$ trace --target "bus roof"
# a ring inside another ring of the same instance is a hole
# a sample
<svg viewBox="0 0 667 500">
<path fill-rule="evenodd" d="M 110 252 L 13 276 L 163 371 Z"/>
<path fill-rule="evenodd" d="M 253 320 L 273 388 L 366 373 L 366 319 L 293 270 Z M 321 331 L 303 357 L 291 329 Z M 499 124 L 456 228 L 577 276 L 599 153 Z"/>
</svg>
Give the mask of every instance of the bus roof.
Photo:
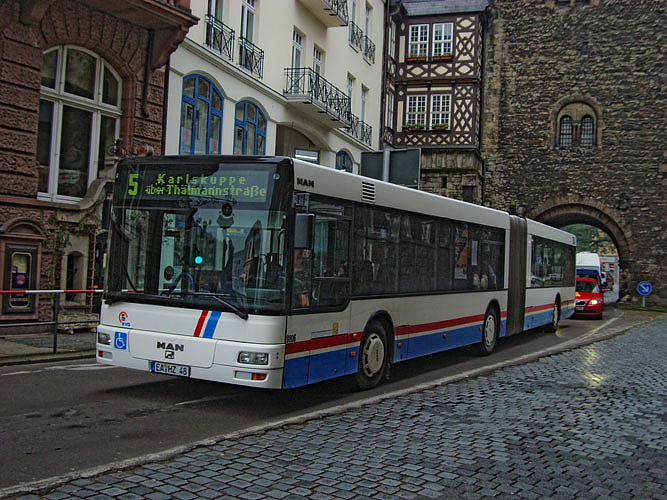
<svg viewBox="0 0 667 500">
<path fill-rule="evenodd" d="M 302 161 L 294 158 L 295 188 L 307 192 L 331 196 L 372 205 L 399 209 L 413 212 L 509 229 L 509 214 L 502 211 L 386 182 Z"/>
<path fill-rule="evenodd" d="M 536 221 L 527 218 L 528 229 L 528 233 L 534 235 L 567 244 L 567 245 L 576 246 L 576 236 L 570 233 Z"/>
</svg>

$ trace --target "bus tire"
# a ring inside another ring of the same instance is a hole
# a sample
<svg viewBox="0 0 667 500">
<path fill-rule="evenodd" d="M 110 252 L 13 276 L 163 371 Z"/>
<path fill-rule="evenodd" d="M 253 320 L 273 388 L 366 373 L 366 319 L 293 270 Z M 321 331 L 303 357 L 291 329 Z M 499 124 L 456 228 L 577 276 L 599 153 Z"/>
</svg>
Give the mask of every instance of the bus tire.
<svg viewBox="0 0 667 500">
<path fill-rule="evenodd" d="M 359 349 L 359 353 L 358 370 L 356 374 L 356 385 L 361 390 L 366 390 L 377 386 L 384 376 L 387 370 L 388 364 L 388 345 L 386 332 L 384 326 L 380 321 L 374 320 L 369 324 L 362 337 Z"/>
<path fill-rule="evenodd" d="M 546 331 L 551 333 L 555 333 L 557 331 L 560 319 L 560 306 L 558 301 L 555 301 L 554 304 L 553 309 L 552 322 L 545 327 Z"/>
<path fill-rule="evenodd" d="M 486 311 L 482 328 L 482 338 L 477 348 L 478 354 L 485 356 L 492 353 L 497 343 L 499 326 L 498 319 L 498 315 L 495 308 L 493 306 L 489 306 Z"/>
</svg>

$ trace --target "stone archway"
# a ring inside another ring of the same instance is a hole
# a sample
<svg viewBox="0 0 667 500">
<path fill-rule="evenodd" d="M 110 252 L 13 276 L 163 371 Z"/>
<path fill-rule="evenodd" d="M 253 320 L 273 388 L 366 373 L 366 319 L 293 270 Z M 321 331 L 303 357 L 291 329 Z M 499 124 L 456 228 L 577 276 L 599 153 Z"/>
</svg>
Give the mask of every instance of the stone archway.
<svg viewBox="0 0 667 500">
<path fill-rule="evenodd" d="M 607 233 L 616 246 L 619 254 L 619 263 L 621 270 L 625 275 L 625 283 L 621 285 L 627 287 L 632 280 L 631 272 L 635 258 L 632 247 L 632 231 L 629 225 L 624 223 L 622 215 L 616 210 L 594 201 L 584 201 L 568 197 L 548 201 L 536 207 L 526 214 L 527 217 L 551 226 L 560 228 L 572 224 L 584 224 L 596 227 Z"/>
</svg>

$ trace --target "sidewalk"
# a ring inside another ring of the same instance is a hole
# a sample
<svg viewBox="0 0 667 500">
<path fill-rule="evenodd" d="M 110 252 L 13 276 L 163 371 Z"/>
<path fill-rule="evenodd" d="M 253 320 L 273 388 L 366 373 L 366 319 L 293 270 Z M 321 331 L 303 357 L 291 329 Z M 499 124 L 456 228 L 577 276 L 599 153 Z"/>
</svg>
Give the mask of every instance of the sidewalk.
<svg viewBox="0 0 667 500">
<path fill-rule="evenodd" d="M 141 466 L 72 480 L 42 495 L 24 494 L 20 500 L 56 499 L 200 499 L 290 500 L 369 499 L 598 499 L 667 499 L 667 315 L 660 315 L 657 320 L 637 326 L 624 334 L 535 361 L 452 383 L 373 399 L 371 403 L 328 416 L 231 435 L 164 460 L 148 460 Z"/>
<path fill-rule="evenodd" d="M 57 338 L 57 353 L 53 353 L 53 332 L 34 334 L 0 334 L 0 366 L 35 362 L 54 361 L 66 359 L 77 359 L 87 357 L 93 357 L 95 353 L 96 334 L 88 329 L 71 334 L 59 332 Z"/>
</svg>

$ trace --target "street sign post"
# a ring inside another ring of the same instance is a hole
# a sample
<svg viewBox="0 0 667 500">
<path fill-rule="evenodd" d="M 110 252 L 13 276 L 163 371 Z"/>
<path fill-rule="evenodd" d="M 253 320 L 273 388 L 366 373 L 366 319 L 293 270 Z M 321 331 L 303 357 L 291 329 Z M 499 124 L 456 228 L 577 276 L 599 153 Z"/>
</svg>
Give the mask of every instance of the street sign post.
<svg viewBox="0 0 667 500">
<path fill-rule="evenodd" d="M 645 307 L 645 302 L 646 296 L 650 295 L 652 291 L 652 286 L 650 282 L 646 281 L 643 281 L 637 284 L 637 291 L 642 297 L 643 307 Z"/>
</svg>

